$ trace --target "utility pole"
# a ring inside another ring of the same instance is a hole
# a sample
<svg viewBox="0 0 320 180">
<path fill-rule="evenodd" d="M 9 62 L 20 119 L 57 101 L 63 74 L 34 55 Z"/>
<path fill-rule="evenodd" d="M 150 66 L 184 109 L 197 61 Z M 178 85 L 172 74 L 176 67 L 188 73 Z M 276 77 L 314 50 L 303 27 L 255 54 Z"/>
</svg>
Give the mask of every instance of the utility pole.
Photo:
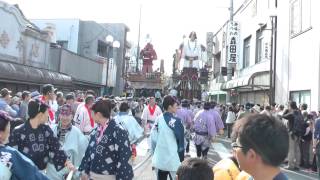
<svg viewBox="0 0 320 180">
<path fill-rule="evenodd" d="M 138 36 L 138 40 L 137 49 L 136 64 L 136 72 L 140 71 L 139 70 L 139 60 L 140 56 L 139 58 L 140 52 L 140 36 L 141 20 L 141 14 L 142 6 L 140 3 L 139 17 L 139 21 Z"/>
<path fill-rule="evenodd" d="M 271 49 L 270 56 L 270 69 L 269 73 L 270 79 L 269 99 L 269 103 L 270 105 L 275 102 L 275 86 L 276 68 L 276 49 L 277 41 L 276 43 L 277 37 L 277 16 L 270 16 L 271 22 L 271 37 L 270 44 L 271 42 L 270 49 Z"/>
<path fill-rule="evenodd" d="M 228 63 L 228 59 L 226 59 L 227 67 L 227 81 L 233 80 L 232 79 L 232 64 L 230 63 Z M 233 20 L 233 0 L 230 0 L 230 5 L 229 9 L 230 13 L 230 17 L 229 22 L 232 22 Z M 229 103 L 231 98 L 230 97 L 230 92 L 228 92 L 226 96 L 226 102 Z M 227 48 L 226 47 L 227 51 L 226 57 L 228 58 L 228 47 Z"/>
</svg>

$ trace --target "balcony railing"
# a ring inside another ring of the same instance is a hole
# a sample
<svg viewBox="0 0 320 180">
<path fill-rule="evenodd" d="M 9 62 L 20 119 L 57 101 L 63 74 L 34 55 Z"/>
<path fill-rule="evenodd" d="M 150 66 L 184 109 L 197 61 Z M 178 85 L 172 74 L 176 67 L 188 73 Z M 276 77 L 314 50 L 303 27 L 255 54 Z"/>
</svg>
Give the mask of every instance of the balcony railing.
<svg viewBox="0 0 320 180">
<path fill-rule="evenodd" d="M 128 77 L 129 81 L 133 81 L 148 82 L 148 81 L 151 82 L 161 82 L 161 73 L 159 72 L 155 72 L 151 73 L 147 73 L 143 74 L 139 73 L 128 73 Z"/>
</svg>

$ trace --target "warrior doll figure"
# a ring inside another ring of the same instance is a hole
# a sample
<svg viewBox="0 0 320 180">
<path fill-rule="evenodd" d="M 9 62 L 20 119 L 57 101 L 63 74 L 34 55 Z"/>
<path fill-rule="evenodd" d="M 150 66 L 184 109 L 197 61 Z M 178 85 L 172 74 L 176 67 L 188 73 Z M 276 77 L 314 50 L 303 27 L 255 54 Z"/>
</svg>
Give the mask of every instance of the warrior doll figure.
<svg viewBox="0 0 320 180">
<path fill-rule="evenodd" d="M 194 68 L 199 69 L 199 63 L 201 56 L 201 47 L 199 43 L 197 41 L 197 36 L 195 32 L 194 31 L 190 33 L 189 38 L 188 40 L 184 41 L 182 49 L 182 53 L 181 62 L 180 68 Z"/>
<path fill-rule="evenodd" d="M 151 73 L 153 71 L 152 68 L 153 64 L 152 62 L 153 60 L 157 60 L 157 56 L 156 52 L 153 48 L 153 45 L 151 43 L 147 43 L 147 45 L 143 48 L 145 49 L 142 49 L 140 53 L 140 57 L 142 57 L 143 61 L 143 67 L 142 69 L 143 73 Z"/>
</svg>

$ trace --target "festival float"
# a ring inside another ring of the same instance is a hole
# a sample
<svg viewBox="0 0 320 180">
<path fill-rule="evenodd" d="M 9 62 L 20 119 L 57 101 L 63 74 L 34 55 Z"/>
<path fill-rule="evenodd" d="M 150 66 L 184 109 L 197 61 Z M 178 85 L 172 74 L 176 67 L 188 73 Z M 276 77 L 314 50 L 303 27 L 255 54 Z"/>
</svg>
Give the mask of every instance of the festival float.
<svg viewBox="0 0 320 180">
<path fill-rule="evenodd" d="M 195 32 L 191 32 L 188 38 L 184 38 L 184 41 L 176 51 L 173 57 L 174 59 L 173 66 L 172 83 L 170 92 L 176 92 L 176 96 L 182 99 L 187 99 L 192 100 L 196 99 L 200 100 L 202 91 L 204 90 L 208 82 L 208 70 L 206 64 L 205 65 L 206 59 L 206 48 L 197 41 L 197 36 Z"/>
</svg>

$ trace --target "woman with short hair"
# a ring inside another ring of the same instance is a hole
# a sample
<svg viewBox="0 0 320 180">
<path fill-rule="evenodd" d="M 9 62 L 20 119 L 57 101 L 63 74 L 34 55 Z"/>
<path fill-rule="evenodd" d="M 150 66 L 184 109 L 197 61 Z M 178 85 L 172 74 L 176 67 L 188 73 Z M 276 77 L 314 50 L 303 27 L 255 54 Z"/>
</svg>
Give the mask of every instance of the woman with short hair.
<svg viewBox="0 0 320 180">
<path fill-rule="evenodd" d="M 129 163 L 129 160 L 132 154 L 130 148 L 130 144 L 127 132 L 117 124 L 114 120 L 110 119 L 111 110 L 113 106 L 110 100 L 102 99 L 94 103 L 92 107 L 93 114 L 93 118 L 98 125 L 98 127 L 94 129 L 91 135 L 88 148 L 87 149 L 84 157 L 78 170 L 82 173 L 81 179 L 84 180 L 92 179 L 99 180 L 121 180 L 133 180 L 133 171 L 132 167 Z"/>
<path fill-rule="evenodd" d="M 176 99 L 171 96 L 165 96 L 163 102 L 163 107 L 165 112 L 156 119 L 155 124 L 151 131 L 152 147 L 153 152 L 152 165 L 156 168 L 157 180 L 166 180 L 169 175 L 170 180 L 174 179 L 177 170 L 184 158 L 184 128 L 182 123 L 180 119 L 174 116 L 177 110 L 177 104 Z"/>
</svg>

